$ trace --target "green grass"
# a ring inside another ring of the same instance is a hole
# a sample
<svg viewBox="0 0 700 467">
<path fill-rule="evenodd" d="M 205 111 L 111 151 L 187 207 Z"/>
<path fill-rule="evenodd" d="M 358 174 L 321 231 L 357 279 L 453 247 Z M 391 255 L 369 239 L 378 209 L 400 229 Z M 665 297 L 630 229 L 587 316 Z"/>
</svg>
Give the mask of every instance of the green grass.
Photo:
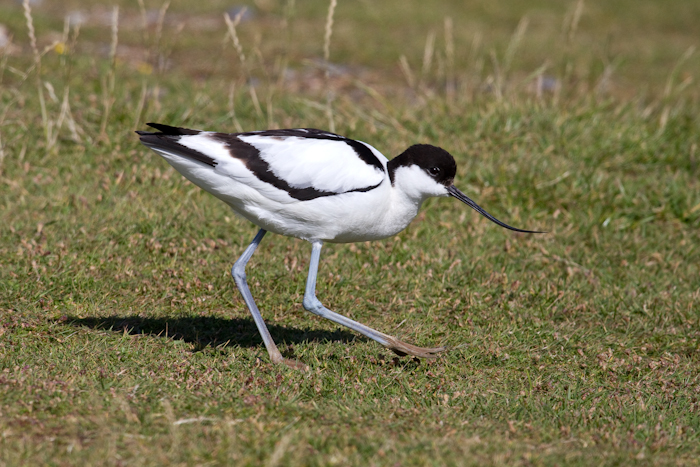
<svg viewBox="0 0 700 467">
<path fill-rule="evenodd" d="M 38 81 L 21 6 L 7 3 L 0 13 L 15 42 L 0 59 L 0 465 L 562 465 L 697 465 L 700 452 L 700 197 L 698 15 L 697 1 L 586 2 L 576 24 L 576 2 L 338 2 L 331 45 L 331 62 L 341 70 L 325 78 L 321 59 L 327 2 L 255 2 L 255 17 L 237 28 L 248 66 L 246 72 L 230 42 L 221 13 L 230 4 L 212 0 L 196 3 L 173 0 L 158 40 L 157 23 L 143 29 L 137 4 L 120 1 L 119 45 L 114 66 L 109 59 L 111 2 L 45 2 L 32 12 L 42 64 Z M 520 235 L 500 229 L 453 200 L 432 198 L 404 233 L 377 243 L 325 246 L 318 283 L 318 297 L 330 308 L 419 346 L 446 345 L 452 349 L 435 361 L 398 358 L 375 343 L 304 312 L 301 301 L 311 245 L 275 235 L 267 236 L 247 269 L 252 291 L 282 353 L 309 364 L 307 373 L 272 364 L 230 276 L 230 267 L 257 231 L 138 143 L 132 131 L 151 121 L 203 128 L 329 127 L 328 100 L 337 132 L 372 143 L 390 157 L 416 141 L 437 144 L 453 152 L 459 164 L 456 185 L 501 219 L 517 227 L 549 230 L 548 235 Z M 88 18 L 76 39 L 61 39 L 65 12 L 82 7 Z M 66 53 L 57 54 L 52 41 L 67 42 Z M 557 83 L 538 92 L 537 82 Z"/>
</svg>

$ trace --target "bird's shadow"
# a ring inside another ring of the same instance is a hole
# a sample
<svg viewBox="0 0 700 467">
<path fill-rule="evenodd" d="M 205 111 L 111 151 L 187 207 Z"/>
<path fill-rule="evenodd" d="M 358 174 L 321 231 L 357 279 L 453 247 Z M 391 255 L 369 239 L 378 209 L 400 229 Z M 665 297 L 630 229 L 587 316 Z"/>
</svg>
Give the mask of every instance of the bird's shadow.
<svg viewBox="0 0 700 467">
<path fill-rule="evenodd" d="M 262 339 L 253 320 L 236 318 L 228 319 L 212 317 L 148 318 L 133 316 L 84 317 L 64 316 L 60 321 L 71 326 L 111 331 L 133 335 L 145 335 L 182 340 L 193 345 L 193 351 L 200 351 L 209 348 L 220 348 L 230 346 L 254 348 L 263 346 Z M 309 342 L 338 342 L 347 343 L 363 339 L 362 337 L 343 330 L 327 331 L 307 328 L 301 329 L 269 324 L 268 328 L 277 344 L 293 344 Z"/>
</svg>

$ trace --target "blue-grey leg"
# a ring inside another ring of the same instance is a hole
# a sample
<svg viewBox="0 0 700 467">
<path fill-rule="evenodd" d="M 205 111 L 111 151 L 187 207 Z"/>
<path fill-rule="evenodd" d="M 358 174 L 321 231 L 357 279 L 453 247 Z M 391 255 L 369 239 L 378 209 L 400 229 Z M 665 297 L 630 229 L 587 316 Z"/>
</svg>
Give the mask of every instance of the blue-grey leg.
<svg viewBox="0 0 700 467">
<path fill-rule="evenodd" d="M 324 307 L 321 302 L 317 299 L 315 294 L 316 282 L 321 251 L 323 244 L 320 240 L 312 243 L 312 252 L 310 261 L 309 270 L 303 303 L 305 309 L 317 315 L 349 328 L 367 337 L 376 341 L 400 355 L 411 355 L 424 358 L 435 357 L 437 353 L 444 351 L 445 347 L 431 348 L 423 348 L 402 342 L 394 337 L 375 330 L 353 320 L 336 313 Z"/>
<path fill-rule="evenodd" d="M 266 230 L 260 229 L 251 243 L 247 248 L 242 255 L 234 264 L 231 272 L 235 282 L 252 316 L 273 363 L 284 363 L 289 366 L 297 368 L 304 367 L 304 365 L 292 360 L 284 359 L 275 344 L 267 328 L 259 311 L 247 284 L 245 269 L 246 265 L 250 259 L 266 233 Z"/>
</svg>

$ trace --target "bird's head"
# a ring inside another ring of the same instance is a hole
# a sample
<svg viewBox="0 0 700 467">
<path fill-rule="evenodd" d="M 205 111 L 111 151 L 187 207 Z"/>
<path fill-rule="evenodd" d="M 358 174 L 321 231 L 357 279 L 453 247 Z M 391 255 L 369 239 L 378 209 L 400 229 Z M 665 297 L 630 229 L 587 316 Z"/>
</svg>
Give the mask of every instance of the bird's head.
<svg viewBox="0 0 700 467">
<path fill-rule="evenodd" d="M 502 222 L 491 215 L 454 186 L 453 182 L 456 174 L 456 163 L 452 155 L 444 149 L 435 146 L 423 144 L 418 144 L 410 147 L 388 163 L 389 174 L 392 185 L 398 188 L 408 196 L 421 202 L 430 197 L 438 197 L 451 196 L 466 204 L 488 219 L 504 228 L 518 232 L 533 233 L 545 233 L 543 232 L 518 229 Z"/>
</svg>

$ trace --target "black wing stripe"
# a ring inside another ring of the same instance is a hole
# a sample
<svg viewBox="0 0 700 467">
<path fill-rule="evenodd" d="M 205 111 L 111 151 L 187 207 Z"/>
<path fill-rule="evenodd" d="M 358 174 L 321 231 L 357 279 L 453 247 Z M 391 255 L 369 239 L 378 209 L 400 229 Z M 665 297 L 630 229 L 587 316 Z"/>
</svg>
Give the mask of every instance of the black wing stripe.
<svg viewBox="0 0 700 467">
<path fill-rule="evenodd" d="M 382 172 L 384 172 L 384 168 L 382 164 L 373 152 L 367 146 L 360 142 L 355 140 L 347 139 L 342 140 L 347 144 L 350 145 L 357 154 L 363 161 L 369 165 L 373 166 L 378 169 Z"/>
<path fill-rule="evenodd" d="M 225 144 L 231 155 L 233 157 L 239 160 L 260 180 L 288 193 L 291 197 L 300 201 L 307 201 L 322 197 L 338 195 L 343 193 L 358 192 L 366 192 L 378 187 L 381 183 L 371 186 L 359 188 L 342 192 L 336 192 L 321 190 L 311 187 L 306 187 L 300 188 L 291 186 L 288 182 L 276 176 L 272 171 L 267 161 L 262 158 L 259 150 L 252 145 L 239 139 L 236 134 L 215 133 L 210 136 Z M 297 131 L 299 130 L 273 130 L 276 134 L 269 134 L 273 131 L 264 132 L 269 133 L 262 136 L 298 136 L 287 134 L 283 135 L 278 132 Z M 259 135 L 263 132 L 258 133 L 248 133 L 240 135 Z"/>
<path fill-rule="evenodd" d="M 179 138 L 179 136 L 175 137 L 161 133 L 138 132 L 140 135 L 140 140 L 143 144 L 156 150 L 160 149 L 165 150 L 202 163 L 215 168 L 217 164 L 216 160 L 200 152 L 185 146 L 178 143 L 174 138 Z"/>
</svg>

